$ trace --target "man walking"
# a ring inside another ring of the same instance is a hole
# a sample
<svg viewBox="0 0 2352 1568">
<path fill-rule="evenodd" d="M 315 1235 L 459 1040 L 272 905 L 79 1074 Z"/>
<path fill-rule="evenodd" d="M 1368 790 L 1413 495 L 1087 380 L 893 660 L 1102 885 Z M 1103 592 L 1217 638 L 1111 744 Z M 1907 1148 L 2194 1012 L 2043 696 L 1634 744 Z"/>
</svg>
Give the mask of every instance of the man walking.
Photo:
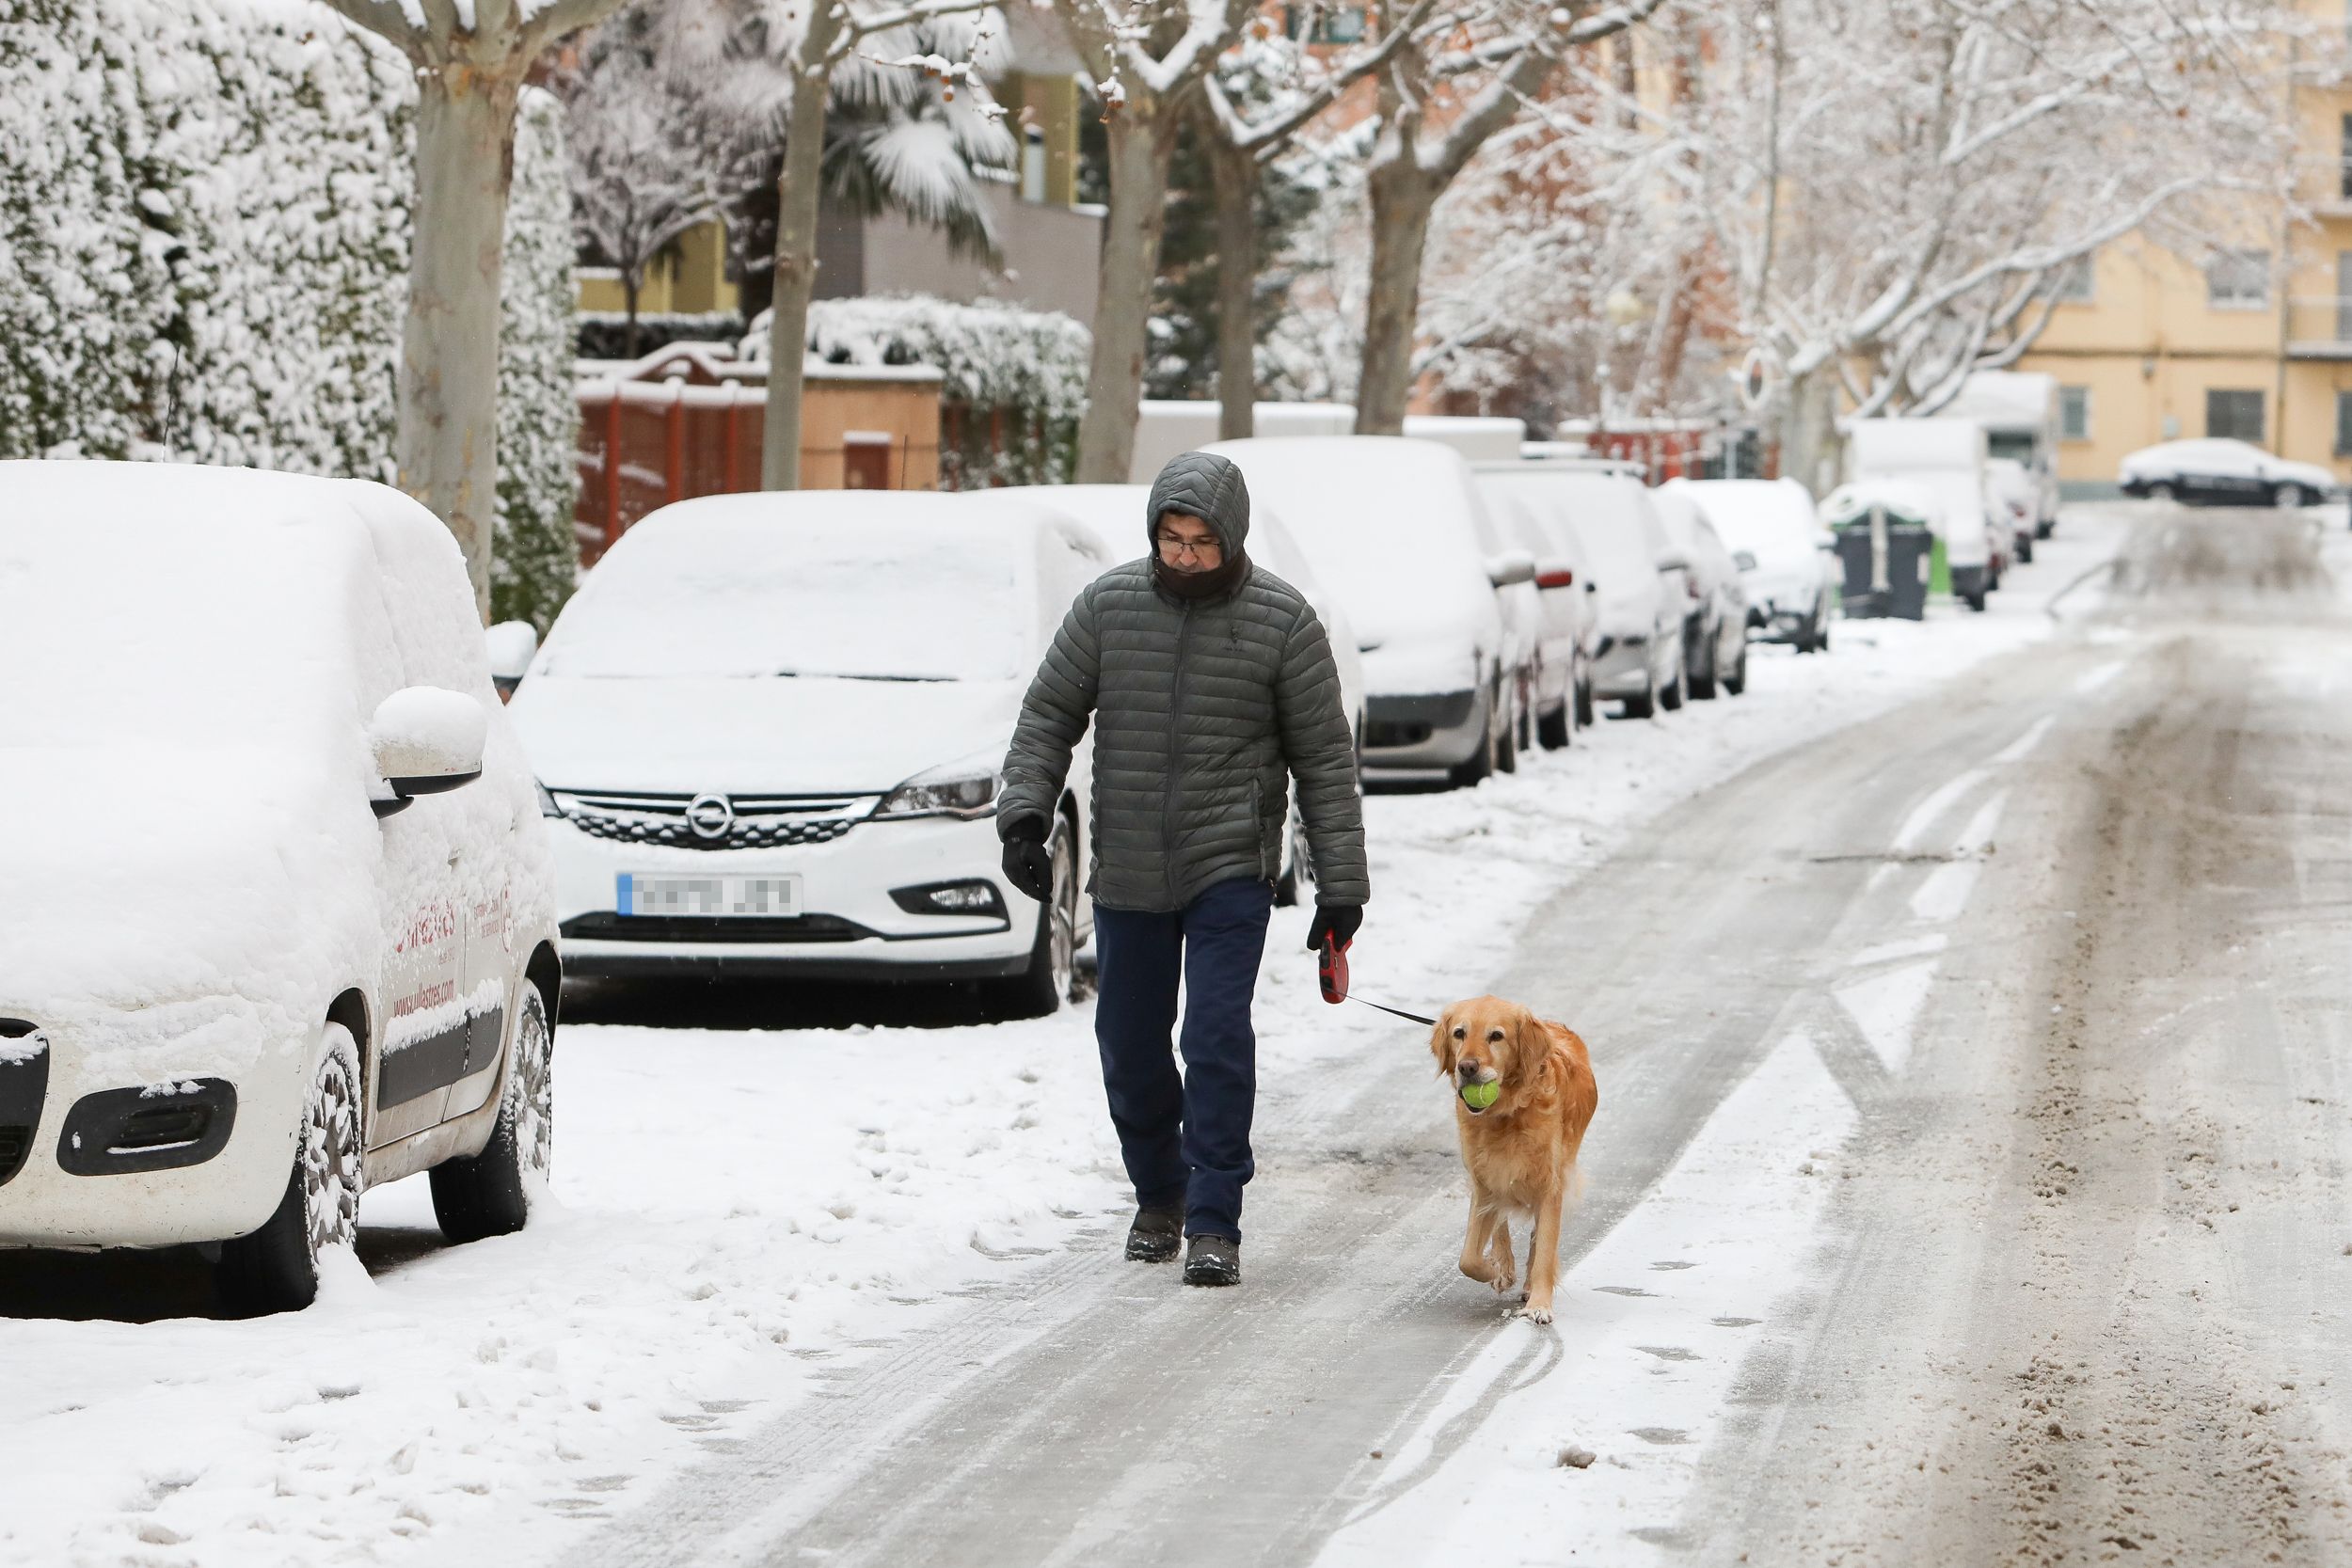
<svg viewBox="0 0 2352 1568">
<path fill-rule="evenodd" d="M 1027 692 L 1007 763 L 998 823 L 1008 879 L 1041 901 L 1052 891 L 1047 839 L 1076 740 L 1095 721 L 1092 895 L 1100 983 L 1096 1027 L 1109 1108 L 1138 1205 L 1125 1251 L 1133 1260 L 1166 1261 L 1188 1240 L 1184 1279 L 1196 1286 L 1238 1284 L 1242 1189 L 1254 1173 L 1249 1141 L 1256 1079 L 1251 1005 L 1283 845 L 1290 784 L 1295 779 L 1319 894 L 1308 948 L 1355 935 L 1369 891 L 1355 749 L 1326 631 L 1303 594 L 1247 558 L 1249 501 L 1241 469 L 1216 454 L 1188 451 L 1170 462 L 1153 484 L 1143 521 L 1152 554 L 1109 571 L 1078 595 Z M 1181 1079 L 1171 1053 L 1180 977 L 1185 989 Z"/>
</svg>

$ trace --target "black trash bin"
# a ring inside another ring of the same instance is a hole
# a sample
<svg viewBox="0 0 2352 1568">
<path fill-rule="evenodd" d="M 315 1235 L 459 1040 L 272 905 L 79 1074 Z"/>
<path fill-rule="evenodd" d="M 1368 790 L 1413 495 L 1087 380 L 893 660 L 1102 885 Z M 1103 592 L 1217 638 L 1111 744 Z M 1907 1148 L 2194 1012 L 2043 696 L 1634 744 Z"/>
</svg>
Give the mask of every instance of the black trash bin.
<svg viewBox="0 0 2352 1568">
<path fill-rule="evenodd" d="M 1877 499 L 1850 511 L 1840 508 L 1828 519 L 1836 532 L 1843 576 L 1842 609 L 1846 617 L 1923 619 L 1932 562 L 1933 535 L 1923 521 Z"/>
</svg>

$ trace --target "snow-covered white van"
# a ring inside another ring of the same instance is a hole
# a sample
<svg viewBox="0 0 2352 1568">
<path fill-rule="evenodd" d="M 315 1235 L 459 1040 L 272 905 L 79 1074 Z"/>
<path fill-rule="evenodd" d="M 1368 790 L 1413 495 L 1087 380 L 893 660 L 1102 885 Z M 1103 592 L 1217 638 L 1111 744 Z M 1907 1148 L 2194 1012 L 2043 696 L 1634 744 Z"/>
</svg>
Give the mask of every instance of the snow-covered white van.
<svg viewBox="0 0 2352 1568">
<path fill-rule="evenodd" d="M 1941 521 L 1936 537 L 1944 545 L 1952 593 L 1977 611 L 1985 610 L 1987 593 L 1997 588 L 2011 545 L 2006 521 L 1994 522 L 1986 430 L 1973 420 L 1933 419 L 1858 419 L 1848 427 L 1847 475 L 1851 481 L 1901 480 L 1923 487 L 1935 498 Z"/>
<path fill-rule="evenodd" d="M 453 1240 L 520 1227 L 549 1157 L 551 1043 L 559 985 L 549 857 L 530 776 L 492 689 L 475 603 L 456 544 L 422 506 L 377 483 L 178 465 L 0 462 L 0 1246 L 103 1248 L 198 1243 L 216 1251 L 224 1297 L 246 1311 L 299 1307 L 313 1297 L 321 1251 L 352 1238 L 361 1187 L 431 1168 L 435 1209 Z"/>
</svg>

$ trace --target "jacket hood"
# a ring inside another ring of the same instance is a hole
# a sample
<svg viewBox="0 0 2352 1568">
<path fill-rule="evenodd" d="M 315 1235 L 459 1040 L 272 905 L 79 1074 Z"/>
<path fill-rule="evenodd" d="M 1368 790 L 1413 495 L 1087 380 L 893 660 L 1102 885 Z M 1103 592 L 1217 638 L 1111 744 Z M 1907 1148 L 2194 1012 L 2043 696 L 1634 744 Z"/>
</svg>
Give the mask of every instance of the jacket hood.
<svg viewBox="0 0 2352 1568">
<path fill-rule="evenodd" d="M 1164 512 L 1174 511 L 1194 516 L 1209 525 L 1228 559 L 1244 552 L 1249 528 L 1250 499 L 1241 467 L 1223 456 L 1202 451 L 1187 451 L 1171 459 L 1152 484 L 1147 507 L 1146 542 L 1147 552 L 1157 558 L 1156 521 Z"/>
</svg>

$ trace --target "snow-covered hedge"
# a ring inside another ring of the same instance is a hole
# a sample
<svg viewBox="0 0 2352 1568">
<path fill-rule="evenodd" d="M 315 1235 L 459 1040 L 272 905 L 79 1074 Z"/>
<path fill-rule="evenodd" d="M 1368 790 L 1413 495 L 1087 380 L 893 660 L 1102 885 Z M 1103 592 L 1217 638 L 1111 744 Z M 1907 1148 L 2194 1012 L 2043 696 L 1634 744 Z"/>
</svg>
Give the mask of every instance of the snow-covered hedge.
<svg viewBox="0 0 2352 1568">
<path fill-rule="evenodd" d="M 1083 407 L 1091 339 L 1086 328 L 1068 315 L 990 301 L 961 304 L 923 295 L 818 299 L 810 306 L 808 350 L 828 362 L 856 365 L 930 365 L 943 373 L 942 488 L 973 488 L 993 482 L 1013 484 L 1065 482 L 1073 463 L 1076 421 Z M 766 359 L 768 330 L 765 312 L 755 320 L 740 350 L 747 358 Z"/>
<path fill-rule="evenodd" d="M 169 458 L 390 479 L 396 419 L 394 370 L 405 287 L 414 88 L 407 65 L 388 48 L 310 0 L 0 0 L 0 454 Z M 571 413 L 568 277 L 563 309 L 516 311 L 504 341 L 509 364 L 531 367 L 502 386 L 502 430 L 516 484 L 501 486 L 501 540 L 570 524 L 571 437 L 550 451 L 543 435 Z M 554 291 L 547 246 L 560 245 L 568 274 L 568 208 L 554 117 L 534 104 L 516 150 L 516 213 L 532 233 L 510 238 L 510 252 L 531 257 L 507 293 Z"/>
<path fill-rule="evenodd" d="M 527 88 L 519 105 L 516 134 L 516 178 L 510 197 L 503 264 L 496 551 L 490 582 L 493 620 L 531 620 L 543 635 L 575 586 L 580 549 L 575 529 L 580 418 L 573 383 L 574 245 L 563 136 L 564 108 L 552 93 Z"/>
<path fill-rule="evenodd" d="M 739 312 L 640 312 L 637 323 L 640 355 L 652 353 L 678 341 L 734 342 L 743 335 L 746 325 Z M 576 317 L 578 357 L 591 359 L 615 359 L 635 357 L 628 354 L 628 321 L 625 311 L 580 311 Z"/>
</svg>

